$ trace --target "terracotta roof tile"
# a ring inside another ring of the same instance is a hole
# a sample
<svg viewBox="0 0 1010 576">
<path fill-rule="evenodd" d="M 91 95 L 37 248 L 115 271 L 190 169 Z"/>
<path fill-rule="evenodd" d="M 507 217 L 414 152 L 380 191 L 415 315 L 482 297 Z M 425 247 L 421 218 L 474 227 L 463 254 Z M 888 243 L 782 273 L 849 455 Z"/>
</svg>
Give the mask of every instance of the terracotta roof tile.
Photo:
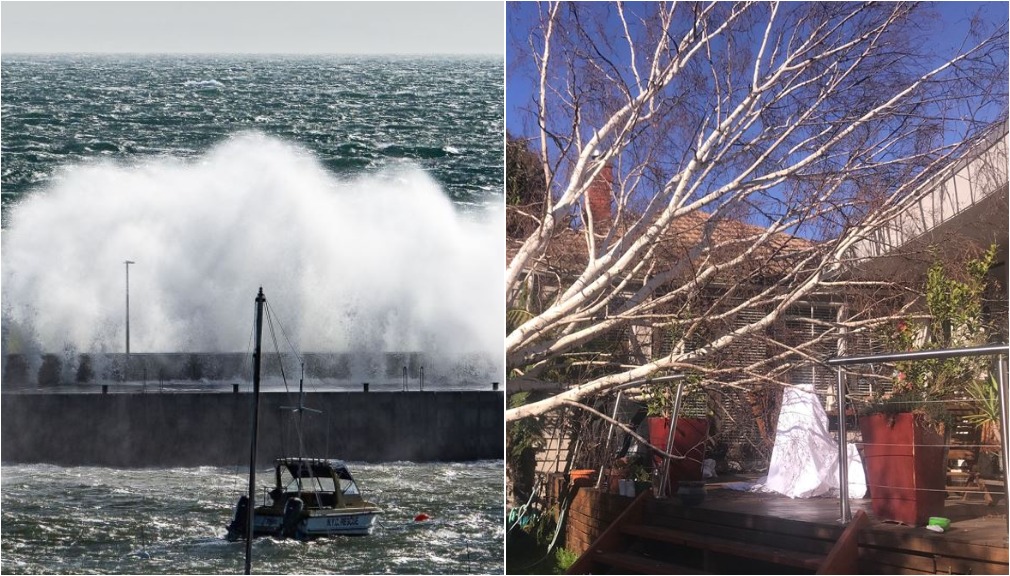
<svg viewBox="0 0 1010 576">
<path fill-rule="evenodd" d="M 762 227 L 724 218 L 711 224 L 711 215 L 696 210 L 677 218 L 660 237 L 655 252 L 656 258 L 672 265 L 682 262 L 688 256 L 690 251 L 701 244 L 705 236 L 709 235 L 709 244 L 717 247 L 712 255 L 714 261 L 724 261 L 745 251 L 766 231 Z M 539 268 L 555 271 L 563 275 L 577 275 L 585 266 L 588 258 L 584 230 L 568 228 L 558 233 L 550 245 Z M 765 267 L 769 273 L 781 272 L 790 257 L 814 246 L 811 241 L 778 232 L 766 240 L 763 244 L 747 261 L 754 265 Z M 521 247 L 522 241 L 510 238 L 507 244 L 506 256 L 510 261 Z M 617 229 L 614 238 L 619 237 L 621 230 Z M 598 239 L 603 240 L 602 234 L 598 234 Z"/>
</svg>

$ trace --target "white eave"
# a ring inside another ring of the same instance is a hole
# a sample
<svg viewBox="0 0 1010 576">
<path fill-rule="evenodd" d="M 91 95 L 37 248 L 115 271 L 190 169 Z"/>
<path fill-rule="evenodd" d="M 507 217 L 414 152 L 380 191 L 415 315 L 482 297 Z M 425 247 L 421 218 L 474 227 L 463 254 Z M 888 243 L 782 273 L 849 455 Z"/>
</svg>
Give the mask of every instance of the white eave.
<svg viewBox="0 0 1010 576">
<path fill-rule="evenodd" d="M 928 250 L 932 246 L 942 247 L 952 242 L 969 242 L 982 246 L 998 244 L 997 265 L 1003 268 L 997 274 L 1006 280 L 1008 229 L 1008 126 L 1003 122 L 964 157 L 954 163 L 927 184 L 928 188 L 919 200 L 884 226 L 874 231 L 849 251 L 846 257 L 848 273 L 873 276 L 890 271 L 899 272 L 895 267 L 908 266 L 910 261 L 924 262 L 929 260 Z"/>
</svg>

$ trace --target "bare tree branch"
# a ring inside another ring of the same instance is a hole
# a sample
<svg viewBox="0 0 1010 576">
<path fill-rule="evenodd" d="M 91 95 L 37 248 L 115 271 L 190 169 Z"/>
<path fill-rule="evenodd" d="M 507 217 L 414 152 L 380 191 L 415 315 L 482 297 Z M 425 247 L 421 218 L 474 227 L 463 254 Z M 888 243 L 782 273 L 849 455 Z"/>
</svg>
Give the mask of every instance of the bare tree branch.
<svg viewBox="0 0 1010 576">
<path fill-rule="evenodd" d="M 549 192 L 540 213 L 527 218 L 537 229 L 510 244 L 506 276 L 506 306 L 526 311 L 506 334 L 506 361 L 511 372 L 576 385 L 548 399 L 507 411 L 508 420 L 534 415 L 652 374 L 687 369 L 724 379 L 721 358 L 741 346 L 771 351 L 764 360 L 742 362 L 733 370 L 743 381 L 787 383 L 790 367 L 815 362 L 825 347 L 844 330 L 868 330 L 892 317 L 890 313 L 821 322 L 807 342 L 784 341 L 768 332 L 802 302 L 853 291 L 887 302 L 903 289 L 893 282 L 855 278 L 845 274 L 854 250 L 930 193 L 931 178 L 967 150 L 971 140 L 1006 110 L 1007 24 L 1001 23 L 955 53 L 937 54 L 918 36 L 925 6 L 909 3 L 798 3 L 710 2 L 702 3 L 546 4 L 529 36 L 539 83 L 536 92 L 539 153 Z M 574 352 L 622 339 L 643 342 L 638 359 L 578 364 L 581 378 L 565 367 Z M 610 196 L 592 206 L 593 189 L 609 173 Z M 964 110 L 991 111 L 971 118 Z"/>
</svg>

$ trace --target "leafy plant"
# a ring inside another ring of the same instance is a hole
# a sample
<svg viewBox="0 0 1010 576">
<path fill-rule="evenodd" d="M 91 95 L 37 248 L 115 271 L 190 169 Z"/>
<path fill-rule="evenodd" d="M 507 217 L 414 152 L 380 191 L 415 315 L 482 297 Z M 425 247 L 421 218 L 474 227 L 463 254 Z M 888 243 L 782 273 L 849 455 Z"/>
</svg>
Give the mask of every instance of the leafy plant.
<svg viewBox="0 0 1010 576">
<path fill-rule="evenodd" d="M 505 190 L 507 210 L 506 221 L 506 234 L 508 238 L 525 238 L 535 230 L 538 224 L 537 217 L 541 215 L 544 209 L 543 205 L 546 199 L 547 189 L 544 171 L 538 155 L 530 149 L 528 141 L 506 134 L 506 183 Z"/>
<path fill-rule="evenodd" d="M 507 441 L 509 460 L 518 460 L 527 450 L 535 450 L 539 448 L 543 438 L 541 428 L 535 420 L 527 423 L 525 419 L 514 424 L 509 424 L 508 431 L 509 441 Z M 509 397 L 509 408 L 515 408 L 523 405 L 529 401 L 529 392 L 518 392 Z"/>
<path fill-rule="evenodd" d="M 651 382 L 646 385 L 644 398 L 649 416 L 660 417 L 671 417 L 675 400 L 677 383 L 659 382 Z M 687 407 L 702 393 L 702 378 L 700 374 L 693 373 L 685 375 L 681 401 L 681 416 L 688 413 Z"/>
<path fill-rule="evenodd" d="M 1000 414 L 999 393 L 999 384 L 995 375 L 990 373 L 988 378 L 973 382 L 966 388 L 966 392 L 973 401 L 975 406 L 978 411 L 964 418 L 982 430 L 982 444 L 990 443 L 998 444 L 1000 436 L 999 427 Z"/>
<path fill-rule="evenodd" d="M 628 477 L 637 482 L 651 482 L 652 478 L 652 469 L 651 462 L 647 460 L 644 456 L 639 455 L 632 459 L 628 468 Z"/>
<path fill-rule="evenodd" d="M 58 386 L 61 382 L 61 375 L 62 369 L 61 360 L 56 354 L 45 354 L 38 373 L 38 383 L 40 387 L 53 386 Z"/>
<path fill-rule="evenodd" d="M 969 396 L 974 400 L 979 411 L 966 417 L 969 422 L 976 425 L 981 425 L 990 422 L 998 422 L 1000 415 L 998 389 L 998 383 L 995 375 L 989 374 L 989 378 L 972 382 L 966 389 Z"/>
<path fill-rule="evenodd" d="M 954 423 L 954 417 L 942 402 L 934 401 L 929 398 L 920 390 L 906 390 L 904 391 L 894 392 L 886 396 L 877 396 L 869 402 L 863 412 L 865 414 L 883 414 L 893 419 L 897 414 L 911 412 L 923 415 L 930 424 L 942 430 L 951 430 Z"/>
<path fill-rule="evenodd" d="M 579 555 L 565 548 L 560 547 L 555 549 L 555 558 L 556 574 L 565 574 L 570 567 L 578 560 Z"/>
<path fill-rule="evenodd" d="M 986 288 L 986 276 L 996 255 L 995 243 L 981 257 L 969 260 L 957 278 L 939 260 L 928 269 L 925 287 L 926 314 L 924 320 L 900 320 L 885 337 L 889 348 L 899 351 L 910 351 L 968 347 L 984 344 L 989 332 L 983 313 L 983 295 Z M 982 357 L 960 357 L 956 358 L 906 361 L 895 362 L 892 393 L 875 398 L 864 412 L 877 413 L 920 412 L 934 423 L 951 422 L 944 403 L 957 398 L 983 382 L 986 374 L 987 360 Z"/>
<path fill-rule="evenodd" d="M 509 423 L 506 427 L 506 467 L 509 481 L 514 495 L 525 498 L 532 489 L 536 462 L 535 457 L 543 442 L 543 429 L 539 419 L 535 418 L 529 418 Z M 530 392 L 520 392 L 509 396 L 509 408 L 522 406 L 530 400 Z"/>
<path fill-rule="evenodd" d="M 76 383 L 86 383 L 91 381 L 94 377 L 94 370 L 92 366 L 92 361 L 90 355 L 83 354 L 79 356 L 79 362 L 76 374 Z"/>
</svg>

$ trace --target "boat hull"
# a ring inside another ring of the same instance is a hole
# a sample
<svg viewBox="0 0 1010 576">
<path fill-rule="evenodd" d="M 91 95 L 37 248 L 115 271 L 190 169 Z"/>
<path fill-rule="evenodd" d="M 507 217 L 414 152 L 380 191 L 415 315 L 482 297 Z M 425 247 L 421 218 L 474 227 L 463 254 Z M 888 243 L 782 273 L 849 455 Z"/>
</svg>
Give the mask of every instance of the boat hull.
<svg viewBox="0 0 1010 576">
<path fill-rule="evenodd" d="M 292 536 L 296 538 L 303 539 L 340 535 L 357 536 L 369 535 L 375 526 L 379 510 L 365 510 L 355 511 L 317 510 L 306 511 L 295 525 Z M 256 511 L 254 517 L 254 536 L 268 536 L 281 537 L 285 536 L 283 528 L 284 520 L 283 515 L 272 509 Z"/>
</svg>

